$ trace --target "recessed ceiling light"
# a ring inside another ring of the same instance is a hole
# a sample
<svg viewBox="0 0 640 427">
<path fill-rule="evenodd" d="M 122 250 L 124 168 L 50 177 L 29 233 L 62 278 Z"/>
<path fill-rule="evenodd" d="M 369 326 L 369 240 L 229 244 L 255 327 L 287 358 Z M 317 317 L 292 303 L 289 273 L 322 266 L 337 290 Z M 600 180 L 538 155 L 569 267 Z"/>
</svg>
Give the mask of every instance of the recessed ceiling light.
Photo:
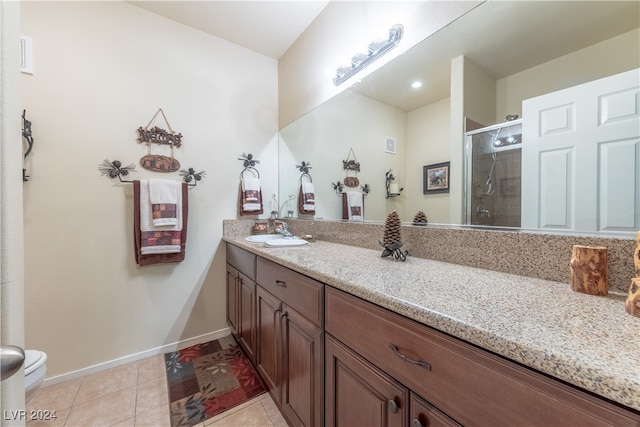
<svg viewBox="0 0 640 427">
<path fill-rule="evenodd" d="M 411 87 L 415 89 L 422 87 L 422 82 L 420 81 L 415 81 L 411 83 Z"/>
</svg>

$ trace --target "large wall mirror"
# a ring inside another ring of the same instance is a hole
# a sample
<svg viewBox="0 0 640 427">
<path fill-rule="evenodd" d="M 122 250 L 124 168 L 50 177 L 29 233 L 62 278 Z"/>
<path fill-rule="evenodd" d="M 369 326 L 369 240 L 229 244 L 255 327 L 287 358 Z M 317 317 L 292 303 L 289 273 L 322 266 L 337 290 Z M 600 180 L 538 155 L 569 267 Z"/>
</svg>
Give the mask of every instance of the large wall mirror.
<svg viewBox="0 0 640 427">
<path fill-rule="evenodd" d="M 450 210 L 451 202 L 466 206 L 465 197 L 474 192 L 488 194 L 487 188 L 510 197 L 527 198 L 528 194 L 520 194 L 521 182 L 512 180 L 497 190 L 497 179 L 487 185 L 487 176 L 481 177 L 481 186 L 459 179 L 464 189 L 454 188 L 449 191 L 426 191 L 425 172 L 429 166 L 451 162 L 450 175 L 464 176 L 463 159 L 455 159 L 464 149 L 452 149 L 452 144 L 465 145 L 465 133 L 452 135 L 452 110 L 463 109 L 467 131 L 480 128 L 501 129 L 506 117 L 518 115 L 524 123 L 528 119 L 523 113 L 522 101 L 640 68 L 640 3 L 635 1 L 488 1 L 480 5 L 333 98 L 281 130 L 279 145 L 279 194 L 281 202 L 291 195 L 291 203 L 283 208 L 282 214 L 290 210 L 299 218 L 297 205 L 301 176 L 297 164 L 308 163 L 315 193 L 315 219 L 342 219 L 343 200 L 332 185 L 353 174 L 343 170 L 343 161 L 355 156 L 361 168 L 357 175 L 359 185 L 343 191 L 360 191 L 366 183 L 371 190 L 364 198 L 364 220 L 383 221 L 390 211 L 397 210 L 403 222 L 410 222 L 418 211 L 425 212 L 430 223 L 457 224 L 466 222 Z M 632 189 L 631 206 L 640 212 L 640 177 L 637 172 L 628 184 Z M 390 170 L 402 190 L 399 196 L 387 197 L 385 177 Z M 640 130 L 628 152 L 635 152 L 636 164 L 640 164 Z M 452 67 L 461 61 L 464 65 L 463 81 L 453 76 Z M 636 86 L 632 110 L 638 115 L 639 92 Z M 491 215 L 498 206 L 485 204 L 478 211 L 487 210 Z M 573 169 L 599 167 L 573 163 Z M 422 81 L 422 88 L 411 87 L 413 81 Z M 486 219 L 478 225 L 493 225 Z"/>
</svg>

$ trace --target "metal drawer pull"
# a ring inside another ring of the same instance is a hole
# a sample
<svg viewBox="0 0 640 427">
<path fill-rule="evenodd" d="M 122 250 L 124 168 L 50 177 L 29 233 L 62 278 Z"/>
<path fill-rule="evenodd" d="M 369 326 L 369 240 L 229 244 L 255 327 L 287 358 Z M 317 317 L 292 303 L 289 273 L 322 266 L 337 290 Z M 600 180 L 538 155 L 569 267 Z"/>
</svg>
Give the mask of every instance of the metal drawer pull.
<svg viewBox="0 0 640 427">
<path fill-rule="evenodd" d="M 420 360 L 414 360 L 399 352 L 398 347 L 394 344 L 390 342 L 389 344 L 389 348 L 392 349 L 395 354 L 407 362 L 420 366 L 427 370 L 431 370 L 431 365 L 428 363 L 424 361 Z"/>
<path fill-rule="evenodd" d="M 276 280 L 276 285 L 282 287 L 286 288 L 287 287 L 286 282 L 280 280 Z"/>
<path fill-rule="evenodd" d="M 418 418 L 414 418 L 411 422 L 411 427 L 425 427 L 425 426 Z"/>
</svg>

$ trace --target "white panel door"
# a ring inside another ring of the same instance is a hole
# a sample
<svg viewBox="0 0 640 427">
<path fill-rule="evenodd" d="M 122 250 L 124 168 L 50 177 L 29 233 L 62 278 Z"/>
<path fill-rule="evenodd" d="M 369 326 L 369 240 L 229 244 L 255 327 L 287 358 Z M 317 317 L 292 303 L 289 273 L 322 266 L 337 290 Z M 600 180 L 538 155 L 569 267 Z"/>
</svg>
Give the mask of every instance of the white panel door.
<svg viewBox="0 0 640 427">
<path fill-rule="evenodd" d="M 640 229 L 640 68 L 523 101 L 522 190 L 522 228 L 534 228 L 586 231 L 635 231 Z"/>
</svg>

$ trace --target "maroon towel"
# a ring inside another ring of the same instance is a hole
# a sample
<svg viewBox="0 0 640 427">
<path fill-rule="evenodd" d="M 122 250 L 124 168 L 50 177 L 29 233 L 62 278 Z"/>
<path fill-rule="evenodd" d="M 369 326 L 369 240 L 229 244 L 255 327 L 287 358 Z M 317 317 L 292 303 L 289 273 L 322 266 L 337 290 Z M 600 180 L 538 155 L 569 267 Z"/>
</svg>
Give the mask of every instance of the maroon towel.
<svg viewBox="0 0 640 427">
<path fill-rule="evenodd" d="M 142 238 L 140 228 L 140 181 L 136 179 L 133 183 L 134 189 L 134 248 L 136 263 L 142 266 L 163 263 L 182 262 L 185 258 L 185 252 L 187 232 L 188 204 L 188 187 L 186 183 L 182 183 L 182 217 L 183 223 L 181 235 L 181 249 L 180 253 L 162 254 L 150 254 L 142 255 L 140 250 Z"/>
</svg>

